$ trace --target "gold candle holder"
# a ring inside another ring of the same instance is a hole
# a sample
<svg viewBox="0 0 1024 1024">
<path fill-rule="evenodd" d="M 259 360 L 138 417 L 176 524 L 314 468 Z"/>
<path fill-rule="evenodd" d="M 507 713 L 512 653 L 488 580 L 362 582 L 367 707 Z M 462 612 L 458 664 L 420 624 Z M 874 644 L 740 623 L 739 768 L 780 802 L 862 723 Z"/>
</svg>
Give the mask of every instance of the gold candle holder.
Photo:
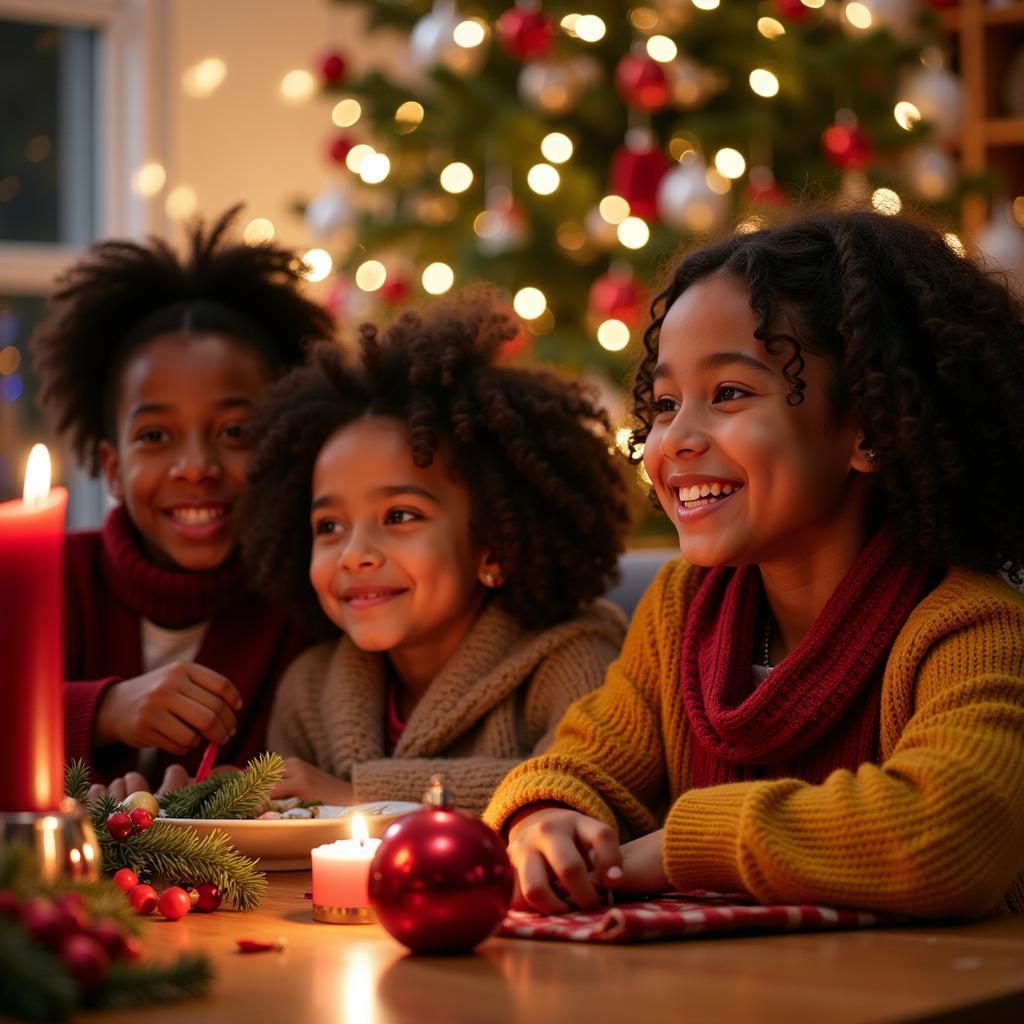
<svg viewBox="0 0 1024 1024">
<path fill-rule="evenodd" d="M 338 907 L 326 905 L 320 905 L 313 903 L 313 917 L 315 921 L 334 924 L 369 924 L 376 923 L 376 917 L 371 907 Z"/>
<path fill-rule="evenodd" d="M 22 845 L 32 850 L 37 860 L 39 876 L 45 881 L 55 882 L 63 878 L 85 881 L 97 881 L 101 874 L 101 860 L 100 847 L 88 816 L 80 805 L 70 798 L 65 798 L 54 812 L 12 811 L 0 812 L 0 845 Z"/>
</svg>

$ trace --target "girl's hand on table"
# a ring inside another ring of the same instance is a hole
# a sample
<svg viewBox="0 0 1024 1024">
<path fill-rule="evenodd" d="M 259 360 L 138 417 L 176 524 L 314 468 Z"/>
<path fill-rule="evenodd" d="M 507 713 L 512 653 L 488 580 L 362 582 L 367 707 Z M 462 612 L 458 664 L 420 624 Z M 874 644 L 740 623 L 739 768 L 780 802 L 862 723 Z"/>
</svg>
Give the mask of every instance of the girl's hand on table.
<svg viewBox="0 0 1024 1024">
<path fill-rule="evenodd" d="M 156 746 L 177 756 L 184 756 L 204 739 L 222 745 L 226 744 L 237 728 L 236 712 L 243 706 L 240 694 L 226 677 L 204 666 L 190 662 L 178 661 L 140 676 L 114 684 L 106 692 L 97 710 L 94 740 L 97 747 L 117 742 L 136 748 Z"/>
<path fill-rule="evenodd" d="M 621 848 L 623 877 L 619 887 L 619 892 L 644 895 L 667 891 L 672 887 L 665 874 L 663 864 L 663 848 L 664 830 L 661 829 L 625 844 Z"/>
<path fill-rule="evenodd" d="M 109 785 L 93 784 L 88 791 L 87 802 L 93 802 L 101 795 L 108 793 L 121 803 L 131 793 L 142 791 L 149 792 L 151 788 L 149 782 L 142 774 L 133 771 L 112 780 Z M 172 764 L 166 768 L 162 782 L 155 792 L 158 797 L 191 783 L 192 779 L 185 768 L 179 764 Z"/>
<path fill-rule="evenodd" d="M 567 913 L 573 908 L 554 890 L 553 881 L 581 911 L 595 909 L 603 903 L 598 888 L 616 888 L 623 882 L 622 857 L 616 832 L 606 824 L 574 810 L 558 807 L 545 807 L 522 818 L 510 829 L 508 851 L 515 873 L 515 888 L 512 905 L 518 909 L 532 909 L 547 914 Z"/>
<path fill-rule="evenodd" d="M 345 806 L 354 802 L 354 790 L 351 782 L 337 778 L 296 757 L 285 758 L 285 772 L 282 778 L 271 790 L 269 794 L 272 798 L 296 797 L 302 801 L 327 803 L 332 805 Z"/>
</svg>

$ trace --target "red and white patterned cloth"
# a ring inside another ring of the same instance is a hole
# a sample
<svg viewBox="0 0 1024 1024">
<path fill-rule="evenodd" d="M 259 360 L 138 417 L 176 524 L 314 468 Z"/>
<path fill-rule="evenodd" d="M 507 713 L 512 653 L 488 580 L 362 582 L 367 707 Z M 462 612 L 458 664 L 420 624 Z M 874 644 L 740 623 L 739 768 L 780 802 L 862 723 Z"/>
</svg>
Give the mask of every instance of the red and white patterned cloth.
<svg viewBox="0 0 1024 1024">
<path fill-rule="evenodd" d="M 698 891 L 685 894 L 668 894 L 644 901 L 626 903 L 594 911 L 545 916 L 533 912 L 509 911 L 496 933 L 501 936 L 585 942 L 625 943 L 664 940 L 731 933 L 840 929 L 887 926 L 902 923 L 905 919 L 892 915 L 812 905 L 761 905 L 744 895 Z"/>
</svg>

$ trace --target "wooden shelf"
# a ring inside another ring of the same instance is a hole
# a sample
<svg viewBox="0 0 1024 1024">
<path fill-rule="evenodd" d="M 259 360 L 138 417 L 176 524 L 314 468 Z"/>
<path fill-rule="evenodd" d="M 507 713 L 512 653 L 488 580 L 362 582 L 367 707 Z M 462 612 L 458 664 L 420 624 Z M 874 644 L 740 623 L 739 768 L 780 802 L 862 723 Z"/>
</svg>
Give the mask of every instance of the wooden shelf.
<svg viewBox="0 0 1024 1024">
<path fill-rule="evenodd" d="M 987 120 L 984 125 L 985 141 L 990 146 L 1024 146 L 1024 117 L 1012 117 Z"/>
</svg>

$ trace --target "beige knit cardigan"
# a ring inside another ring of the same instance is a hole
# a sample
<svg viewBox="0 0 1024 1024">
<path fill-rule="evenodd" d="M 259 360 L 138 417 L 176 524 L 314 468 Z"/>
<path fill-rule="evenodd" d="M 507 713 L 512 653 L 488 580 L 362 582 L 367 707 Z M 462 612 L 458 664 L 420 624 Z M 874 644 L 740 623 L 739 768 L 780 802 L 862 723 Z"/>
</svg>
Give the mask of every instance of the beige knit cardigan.
<svg viewBox="0 0 1024 1024">
<path fill-rule="evenodd" d="M 414 708 L 390 758 L 385 751 L 387 659 L 382 653 L 361 651 L 347 636 L 309 649 L 289 667 L 278 689 L 268 731 L 268 746 L 286 756 L 296 756 L 337 777 L 353 781 L 356 802 L 384 800 L 419 800 L 433 773 L 442 772 L 459 808 L 480 814 L 498 783 L 520 760 L 545 751 L 567 706 L 603 683 L 606 667 L 617 657 L 625 634 L 625 618 L 618 608 L 599 600 L 568 621 L 543 631 L 526 631 L 493 602 L 483 611 L 469 635 Z"/>
</svg>

